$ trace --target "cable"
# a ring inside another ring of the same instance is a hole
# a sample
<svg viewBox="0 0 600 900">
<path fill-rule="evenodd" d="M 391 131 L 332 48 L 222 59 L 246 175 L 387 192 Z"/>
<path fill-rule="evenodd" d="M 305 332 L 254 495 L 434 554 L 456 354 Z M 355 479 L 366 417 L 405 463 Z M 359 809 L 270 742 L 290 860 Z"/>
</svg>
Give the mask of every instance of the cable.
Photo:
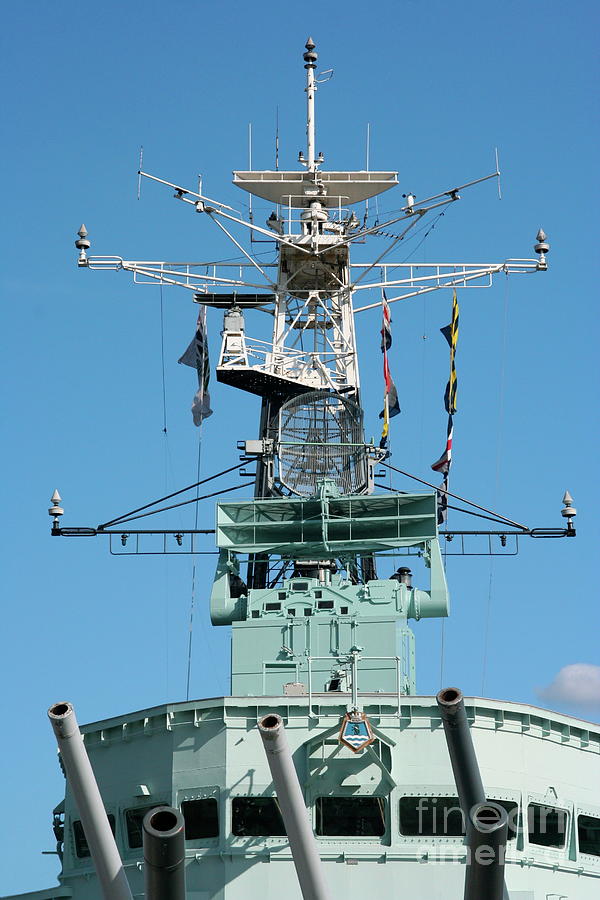
<svg viewBox="0 0 600 900">
<path fill-rule="evenodd" d="M 227 474 L 241 468 L 245 465 L 244 461 L 237 464 L 199 481 L 155 500 L 138 508 L 134 509 L 99 526 L 98 531 L 119 523 L 123 520 L 127 519 L 132 515 L 171 498 L 179 495 L 187 491 L 214 480 L 222 475 Z"/>
<path fill-rule="evenodd" d="M 193 624 L 195 601 L 196 567 L 196 562 L 194 558 L 192 568 L 191 594 L 190 605 L 189 630 L 188 639 L 188 654 L 186 684 L 186 701 L 189 701 L 192 655 Z M 198 446 L 197 470 L 196 474 L 197 478 L 196 492 L 198 496 L 198 490 L 201 461 L 201 438 L 202 424 L 201 422 Z M 195 509 L 194 520 L 194 529 L 197 529 L 199 507 L 197 502 Z"/>
<path fill-rule="evenodd" d="M 499 493 L 500 483 L 501 449 L 504 415 L 506 351 L 508 332 L 509 284 L 508 274 L 505 281 L 503 316 L 502 342 L 499 387 L 498 410 L 498 422 L 495 477 L 494 504 Z M 493 596 L 494 559 L 490 556 L 490 566 L 484 632 L 481 686 L 481 694 L 484 696 L 487 671 L 489 644 L 489 630 L 491 619 Z"/>
<path fill-rule="evenodd" d="M 491 616 L 492 595 L 493 583 L 493 556 L 490 556 L 490 567 L 488 585 L 488 593 L 484 625 L 484 634 L 482 664 L 481 689 L 481 696 L 485 695 L 485 685 L 487 672 L 488 652 L 488 646 L 489 628 Z"/>
<path fill-rule="evenodd" d="M 441 622 L 440 649 L 440 691 L 444 686 L 444 662 L 445 640 L 445 617 L 441 617 Z"/>
<path fill-rule="evenodd" d="M 170 456 L 169 449 L 169 442 L 167 430 L 167 413 L 165 359 L 163 286 L 160 282 L 159 290 L 160 351 L 162 398 L 162 431 L 164 438 L 164 488 L 168 490 L 168 477 Z M 168 557 L 164 556 L 164 601 L 165 639 L 164 643 L 165 649 L 165 700 L 169 701 L 169 678 L 170 658 L 169 654 L 170 634 L 170 627 L 169 616 L 170 610 Z"/>
<path fill-rule="evenodd" d="M 444 493 L 448 496 L 474 507 L 486 513 L 490 513 L 502 521 L 526 532 L 531 531 L 528 527 L 507 518 L 475 503 L 474 502 L 434 485 L 407 472 L 392 466 L 388 463 L 381 461 L 380 465 L 391 468 L 398 473 L 427 486 L 438 492 Z"/>
<path fill-rule="evenodd" d="M 161 282 L 160 287 L 160 337 L 162 384 L 162 396 L 163 418 L 163 433 L 167 435 L 167 416 L 166 393 L 165 362 L 164 331 L 164 318 L 163 295 L 163 285 Z"/>
<path fill-rule="evenodd" d="M 445 215 L 445 211 L 441 211 L 436 217 L 426 232 L 421 240 L 411 251 L 405 258 L 402 262 L 406 262 L 412 256 L 413 256 L 426 239 L 433 229 L 434 229 L 441 217 Z"/>
<path fill-rule="evenodd" d="M 173 509 L 182 507 L 206 499 L 234 491 L 246 486 L 246 482 L 242 482 L 226 489 L 220 490 L 184 501 L 147 512 L 141 514 L 120 519 L 117 524 L 120 525 L 126 522 L 135 520 Z M 96 530 L 101 531 L 101 526 Z M 247 477 L 254 477 L 252 474 Z"/>
</svg>

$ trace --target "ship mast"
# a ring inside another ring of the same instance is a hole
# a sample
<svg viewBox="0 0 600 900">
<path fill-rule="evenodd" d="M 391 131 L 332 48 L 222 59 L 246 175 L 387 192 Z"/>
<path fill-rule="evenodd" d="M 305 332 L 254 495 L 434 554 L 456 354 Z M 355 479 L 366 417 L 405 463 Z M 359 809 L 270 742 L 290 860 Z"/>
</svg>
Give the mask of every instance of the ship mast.
<svg viewBox="0 0 600 900">
<path fill-rule="evenodd" d="M 311 173 L 316 172 L 315 155 L 315 93 L 316 89 L 315 78 L 315 72 L 317 56 L 315 52 L 315 44 L 310 36 L 306 43 L 306 51 L 303 56 L 305 63 L 305 67 L 307 74 L 307 84 L 306 88 L 307 98 L 307 170 Z"/>
<path fill-rule="evenodd" d="M 281 497 L 315 497 L 326 488 L 344 497 L 373 492 L 373 468 L 383 456 L 377 447 L 365 445 L 354 315 L 381 305 L 384 290 L 389 304 L 438 290 L 491 287 L 495 274 L 525 274 L 547 270 L 548 243 L 541 229 L 534 247 L 538 259 L 509 259 L 493 263 L 400 263 L 388 258 L 394 249 L 430 212 L 440 212 L 460 199 L 462 190 L 500 176 L 499 170 L 419 200 L 409 192 L 401 209 L 377 225 L 359 221 L 354 208 L 399 184 L 396 171 L 324 171 L 324 155 L 315 151 L 315 97 L 318 85 L 328 80 L 331 69 L 318 75 L 316 45 L 309 36 L 303 53 L 306 101 L 306 156 L 299 152 L 300 169 L 234 171 L 234 185 L 273 206 L 263 227 L 221 201 L 140 170 L 139 177 L 170 187 L 177 198 L 216 226 L 243 256 L 243 262 L 161 262 L 88 255 L 90 240 L 84 225 L 77 236 L 78 266 L 96 270 L 124 270 L 132 273 L 137 283 L 157 283 L 192 290 L 196 303 L 224 310 L 222 340 L 216 371 L 217 380 L 261 398 L 258 438 L 239 442 L 245 458 L 256 462 L 255 501 Z M 273 314 L 271 340 L 254 339 L 246 331 L 245 313 L 257 309 Z M 372 236 L 384 237 L 388 242 L 371 262 L 351 263 L 351 246 Z M 277 250 L 276 262 L 264 263 L 243 245 L 247 235 L 273 240 Z M 250 558 L 248 588 L 266 586 L 266 562 L 254 554 Z M 96 529 L 63 529 L 55 521 L 53 534 L 110 532 L 110 526 L 124 524 L 128 517 L 119 517 Z M 518 533 L 535 533 L 535 537 L 573 534 L 575 529 L 531 529 L 518 525 Z M 501 527 L 515 524 L 500 516 Z"/>
</svg>

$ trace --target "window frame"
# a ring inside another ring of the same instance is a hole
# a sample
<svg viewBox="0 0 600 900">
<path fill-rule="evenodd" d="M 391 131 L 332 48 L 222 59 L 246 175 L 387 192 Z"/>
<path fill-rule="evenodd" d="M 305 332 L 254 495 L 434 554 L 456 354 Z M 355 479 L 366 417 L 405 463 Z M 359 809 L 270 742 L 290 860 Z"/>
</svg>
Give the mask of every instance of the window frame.
<svg viewBox="0 0 600 900">
<path fill-rule="evenodd" d="M 71 818 L 70 823 L 70 832 L 72 844 L 72 857 L 78 863 L 93 862 L 90 849 L 85 834 L 81 818 Z M 116 842 L 117 817 L 114 812 L 107 812 L 107 817 L 114 837 Z M 89 853 L 80 855 L 78 852 L 78 846 L 80 846 L 80 839 L 78 839 L 76 825 L 80 826 L 81 830 L 81 838 Z"/>
<path fill-rule="evenodd" d="M 584 806 L 576 805 L 573 814 L 574 827 L 576 831 L 576 840 L 577 854 L 582 856 L 582 857 L 588 865 L 600 866 L 600 854 L 591 854 L 581 850 L 579 840 L 579 827 L 578 820 L 580 816 L 596 819 L 600 822 L 600 809 Z"/>
<path fill-rule="evenodd" d="M 194 849 L 200 849 L 218 846 L 224 831 L 225 814 L 222 805 L 219 786 L 210 785 L 195 788 L 183 789 L 178 790 L 177 795 L 177 807 L 183 814 L 182 803 L 200 800 L 206 800 L 215 799 L 217 806 L 217 822 L 218 832 L 215 837 L 207 838 L 195 838 L 185 839 L 185 844 L 187 848 Z"/>
<path fill-rule="evenodd" d="M 575 818 L 572 807 L 557 798 L 554 803 L 538 796 L 528 795 L 523 804 L 522 818 L 523 822 L 523 833 L 528 847 L 533 849 L 537 852 L 545 852 L 567 854 L 569 849 L 571 829 Z M 529 822 L 529 810 L 531 806 L 536 806 L 557 811 L 564 814 L 566 818 L 566 825 L 564 831 L 564 839 L 562 845 L 545 844 L 541 844 L 531 840 L 531 836 Z"/>
<path fill-rule="evenodd" d="M 130 835 L 127 814 L 136 812 L 143 809 L 144 815 L 150 810 L 171 805 L 168 800 L 158 800 L 154 802 L 148 802 L 148 798 L 144 797 L 142 802 L 132 805 L 122 806 L 121 813 L 121 823 L 123 830 L 123 838 L 122 845 L 126 854 L 137 854 L 142 850 L 143 842 L 138 846 L 132 846 L 130 842 Z M 140 825 L 140 833 L 142 833 L 141 824 Z"/>
<path fill-rule="evenodd" d="M 456 807 L 460 812 L 460 805 L 458 797 L 456 793 L 441 791 L 435 793 L 414 791 L 410 793 L 403 793 L 398 799 L 397 807 L 398 825 L 397 831 L 402 840 L 429 840 L 439 842 L 439 840 L 464 842 L 464 833 L 448 835 L 442 833 L 428 834 L 407 834 L 401 830 L 401 803 L 408 798 L 433 801 L 448 800 L 453 801 L 453 808 Z"/>
<path fill-rule="evenodd" d="M 313 816 L 313 831 L 318 841 L 345 842 L 366 842 L 389 843 L 389 838 L 391 827 L 391 810 L 390 795 L 386 793 L 347 793 L 338 792 L 326 794 L 322 793 L 314 796 L 312 800 Z M 317 805 L 319 800 L 364 800 L 373 799 L 382 801 L 384 805 L 384 828 L 382 833 L 377 835 L 352 835 L 340 834 L 336 835 L 326 834 L 318 834 L 317 829 Z"/>
<path fill-rule="evenodd" d="M 394 835 L 404 842 L 428 842 L 436 844 L 442 841 L 464 843 L 465 835 L 446 835 L 442 834 L 428 835 L 423 834 L 409 835 L 401 831 L 400 801 L 408 797 L 419 798 L 434 800 L 455 799 L 458 807 L 459 805 L 456 788 L 440 787 L 436 790 L 429 787 L 425 790 L 420 790 L 420 786 L 405 786 L 396 796 L 397 802 L 393 811 L 395 831 Z M 491 803 L 506 804 L 514 804 L 517 813 L 514 834 L 507 842 L 507 852 L 518 849 L 523 833 L 523 810 L 524 806 L 521 794 L 517 792 L 507 792 L 491 788 L 487 798 Z"/>
<path fill-rule="evenodd" d="M 281 812 L 277 795 L 273 792 L 260 794 L 254 793 L 243 793 L 233 794 L 229 796 L 228 811 L 229 818 L 228 825 L 228 831 L 233 841 L 255 841 L 255 840 L 280 842 L 289 840 L 285 830 L 285 823 L 284 826 L 284 833 L 280 835 L 273 834 L 269 835 L 248 834 L 242 835 L 234 833 L 233 829 L 234 821 L 234 802 L 244 800 L 273 800 Z"/>
<path fill-rule="evenodd" d="M 406 797 L 417 797 L 427 799 L 456 799 L 458 804 L 456 790 L 447 786 L 436 789 L 424 789 L 419 785 L 405 786 L 396 796 L 397 801 L 394 805 L 394 838 L 399 837 L 402 842 L 424 842 L 428 844 L 439 844 L 440 840 L 448 841 L 452 847 L 464 843 L 464 835 L 443 837 L 437 835 L 407 835 L 400 831 L 400 801 Z"/>
</svg>

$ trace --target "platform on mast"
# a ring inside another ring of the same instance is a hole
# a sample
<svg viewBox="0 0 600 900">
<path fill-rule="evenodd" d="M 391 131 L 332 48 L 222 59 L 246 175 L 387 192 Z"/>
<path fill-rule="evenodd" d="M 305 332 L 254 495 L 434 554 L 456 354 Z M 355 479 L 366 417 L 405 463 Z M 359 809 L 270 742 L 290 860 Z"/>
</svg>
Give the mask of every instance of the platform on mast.
<svg viewBox="0 0 600 900">
<path fill-rule="evenodd" d="M 307 206 L 312 200 L 318 200 L 325 207 L 332 208 L 358 203 L 382 193 L 398 184 L 398 172 L 352 171 L 320 171 L 313 173 L 298 171 L 235 171 L 232 183 L 256 196 L 276 204 L 298 208 Z"/>
</svg>

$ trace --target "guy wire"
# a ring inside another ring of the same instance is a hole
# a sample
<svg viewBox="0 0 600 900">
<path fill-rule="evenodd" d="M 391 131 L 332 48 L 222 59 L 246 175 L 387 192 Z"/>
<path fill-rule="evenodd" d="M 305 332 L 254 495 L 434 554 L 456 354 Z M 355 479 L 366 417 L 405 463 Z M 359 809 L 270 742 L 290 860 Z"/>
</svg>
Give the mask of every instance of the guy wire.
<svg viewBox="0 0 600 900">
<path fill-rule="evenodd" d="M 509 283 L 508 274 L 505 281 L 501 353 L 500 360 L 500 368 L 498 406 L 498 419 L 495 476 L 495 486 L 493 502 L 496 503 L 500 485 L 501 450 L 503 430 L 505 385 L 506 351 L 508 335 Z M 487 600 L 484 629 L 481 687 L 481 695 L 484 696 L 487 671 L 489 635 L 493 598 L 494 556 L 490 556 L 490 563 Z"/>
<path fill-rule="evenodd" d="M 190 691 L 190 686 L 192 655 L 193 624 L 195 600 L 196 576 L 196 562 L 193 556 L 191 589 L 190 610 L 188 636 L 188 653 L 186 683 L 186 701 L 189 701 Z M 202 424 L 201 422 L 198 444 L 198 453 L 197 462 L 196 481 L 200 482 L 200 476 L 202 437 Z M 197 529 L 198 523 L 198 519 L 199 503 L 195 503 L 194 529 Z M 197 483 L 196 490 L 196 497 L 199 497 L 199 486 Z"/>
</svg>

